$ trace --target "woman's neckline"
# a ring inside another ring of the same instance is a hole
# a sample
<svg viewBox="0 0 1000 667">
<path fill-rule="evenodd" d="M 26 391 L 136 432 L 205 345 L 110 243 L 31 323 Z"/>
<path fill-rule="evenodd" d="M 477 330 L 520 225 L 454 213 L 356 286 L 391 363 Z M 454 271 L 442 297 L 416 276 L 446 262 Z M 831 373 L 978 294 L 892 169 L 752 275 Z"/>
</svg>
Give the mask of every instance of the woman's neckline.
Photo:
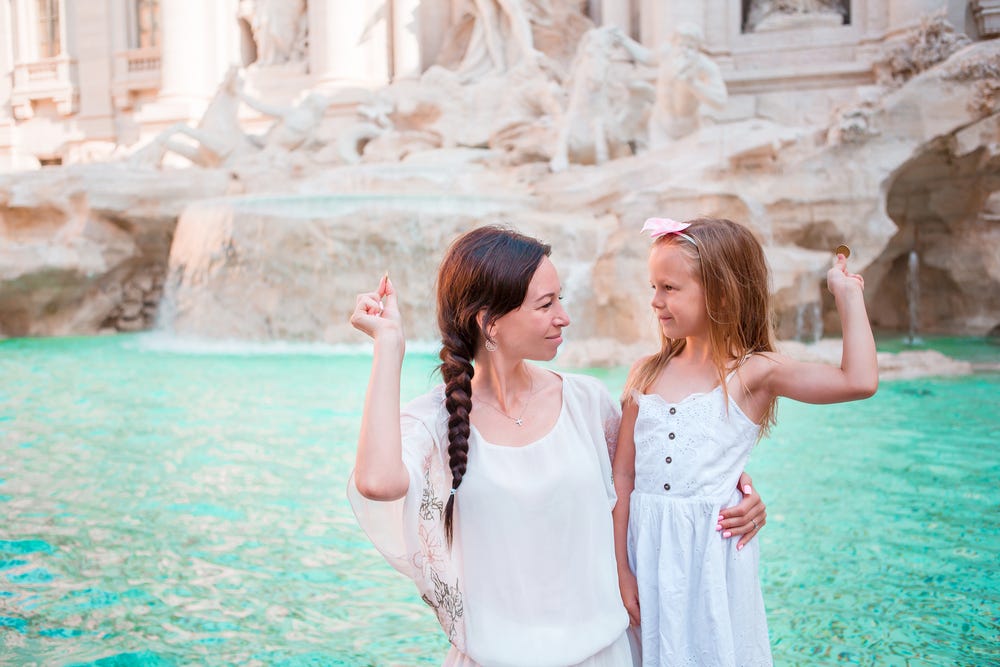
<svg viewBox="0 0 1000 667">
<path fill-rule="evenodd" d="M 482 443 L 492 448 L 510 450 L 521 450 L 534 447 L 548 439 L 557 429 L 564 416 L 566 409 L 566 378 L 561 374 L 550 369 L 541 369 L 544 371 L 551 373 L 559 378 L 561 395 L 560 398 L 560 408 L 558 416 L 552 426 L 548 431 L 538 438 L 525 444 L 509 445 L 494 443 L 486 439 L 476 426 L 470 422 L 470 431 L 474 433 L 477 439 Z"/>
</svg>

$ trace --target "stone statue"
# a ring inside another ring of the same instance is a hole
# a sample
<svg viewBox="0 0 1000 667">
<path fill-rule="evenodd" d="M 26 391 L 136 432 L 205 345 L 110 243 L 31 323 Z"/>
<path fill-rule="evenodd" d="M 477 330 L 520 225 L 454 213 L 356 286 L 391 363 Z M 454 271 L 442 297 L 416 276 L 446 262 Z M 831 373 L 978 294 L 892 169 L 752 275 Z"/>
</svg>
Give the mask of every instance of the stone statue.
<svg viewBox="0 0 1000 667">
<path fill-rule="evenodd" d="M 133 153 L 128 161 L 136 167 L 158 167 L 168 151 L 183 156 L 198 166 L 210 168 L 233 163 L 236 159 L 264 151 L 271 153 L 299 151 L 307 148 L 322 120 L 329 103 L 326 97 L 317 93 L 311 93 L 297 105 L 290 107 L 271 105 L 247 95 L 242 89 L 242 82 L 237 68 L 233 67 L 228 72 L 197 126 L 193 128 L 181 123 L 174 125 L 157 135 L 150 144 Z M 261 113 L 276 118 L 267 132 L 259 136 L 248 135 L 241 128 L 238 117 L 239 103 L 244 103 Z"/>
<path fill-rule="evenodd" d="M 570 161 L 602 164 L 610 159 L 629 154 L 642 132 L 641 121 L 652 95 L 647 94 L 645 100 L 635 94 L 651 89 L 637 77 L 633 63 L 653 63 L 652 55 L 647 49 L 631 39 L 618 26 L 603 26 L 586 32 L 579 44 L 568 81 L 569 97 L 562 117 L 550 167 L 555 172 L 565 169 Z"/>
<path fill-rule="evenodd" d="M 340 159 L 347 164 L 356 164 L 362 162 L 397 162 L 412 153 L 442 148 L 442 136 L 432 126 L 425 114 L 432 118 L 438 117 L 441 111 L 433 105 L 414 98 L 395 99 L 394 95 L 401 94 L 390 88 L 375 92 L 368 100 L 357 106 L 358 119 L 356 123 L 337 134 L 336 151 Z"/>
<path fill-rule="evenodd" d="M 183 156 L 199 167 L 218 167 L 235 155 L 254 151 L 254 145 L 240 127 L 238 119 L 242 80 L 236 67 L 231 67 L 195 128 L 182 123 L 175 124 L 158 134 L 150 143 L 133 153 L 128 159 L 129 164 L 138 167 L 159 167 L 166 153 L 170 152 Z"/>
<path fill-rule="evenodd" d="M 694 132 L 700 125 L 700 110 L 703 103 L 718 109 L 723 108 L 727 100 L 727 92 L 720 68 L 702 51 L 702 33 L 698 26 L 688 23 L 680 23 L 677 27 L 670 43 L 660 57 L 656 83 L 656 97 L 649 119 L 649 146 L 654 150 Z"/>
<path fill-rule="evenodd" d="M 471 29 L 463 56 L 455 69 L 463 80 L 473 80 L 489 73 L 503 73 L 519 62 L 534 63 L 540 55 L 534 45 L 530 9 L 527 5 L 531 3 L 547 4 L 547 0 L 465 0 L 465 6 L 460 15 L 458 25 L 463 36 L 462 27 L 471 23 Z M 453 39 L 461 39 L 456 34 Z"/>
<path fill-rule="evenodd" d="M 762 32 L 768 30 L 777 30 L 795 27 L 818 27 L 842 25 L 848 13 L 848 0 L 751 0 L 744 27 L 744 32 Z"/>
<path fill-rule="evenodd" d="M 343 161 L 349 164 L 355 164 L 361 162 L 365 145 L 376 138 L 386 135 L 395 128 L 390 116 L 395 109 L 395 105 L 388 95 L 382 92 L 373 94 L 369 100 L 357 106 L 358 121 L 352 126 L 340 132 L 337 137 L 338 154 Z"/>
<path fill-rule="evenodd" d="M 241 101 L 262 114 L 273 117 L 275 121 L 263 136 L 250 136 L 251 141 L 260 148 L 268 150 L 293 151 L 308 147 L 309 142 L 322 120 L 331 101 L 325 96 L 315 92 L 310 93 L 299 103 L 291 107 L 273 105 L 249 96 L 239 89 L 238 96 Z"/>
<path fill-rule="evenodd" d="M 540 67 L 536 69 L 522 69 L 509 73 L 505 80 L 509 91 L 498 101 L 496 116 L 508 120 L 490 135 L 487 145 L 499 156 L 498 164 L 515 165 L 530 162 L 546 162 L 551 161 L 558 131 L 558 124 L 565 114 L 566 95 L 560 78 L 551 67 L 551 60 L 539 60 Z"/>
<path fill-rule="evenodd" d="M 271 66 L 304 61 L 306 56 L 308 23 L 306 0 L 240 0 L 239 16 L 247 21 L 250 26 L 256 46 L 257 56 L 254 64 L 261 66 Z"/>
</svg>

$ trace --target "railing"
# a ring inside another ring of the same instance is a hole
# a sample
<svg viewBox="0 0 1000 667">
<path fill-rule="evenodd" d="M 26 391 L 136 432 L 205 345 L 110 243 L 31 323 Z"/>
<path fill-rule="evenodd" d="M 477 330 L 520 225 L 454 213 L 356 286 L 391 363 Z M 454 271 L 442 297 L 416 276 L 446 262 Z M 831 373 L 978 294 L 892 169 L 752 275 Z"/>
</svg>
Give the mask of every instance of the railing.
<svg viewBox="0 0 1000 667">
<path fill-rule="evenodd" d="M 972 0 L 970 4 L 973 14 L 976 19 L 980 34 L 982 38 L 992 37 L 1000 34 L 1000 0 Z"/>
<path fill-rule="evenodd" d="M 159 47 L 118 51 L 114 57 L 114 79 L 112 83 L 112 92 L 115 105 L 120 108 L 129 108 L 132 103 L 132 93 L 148 90 L 157 90 L 161 84 L 161 57 Z"/>
<path fill-rule="evenodd" d="M 40 100 L 54 100 L 60 114 L 69 115 L 77 111 L 79 92 L 77 81 L 76 61 L 64 55 L 14 65 L 14 83 L 11 99 L 15 117 L 21 120 L 31 118 L 33 114 L 33 103 Z"/>
<path fill-rule="evenodd" d="M 23 69 L 27 76 L 27 80 L 32 82 L 58 79 L 59 70 L 59 66 L 58 62 L 48 60 L 31 63 L 26 63 L 22 65 Z"/>
</svg>

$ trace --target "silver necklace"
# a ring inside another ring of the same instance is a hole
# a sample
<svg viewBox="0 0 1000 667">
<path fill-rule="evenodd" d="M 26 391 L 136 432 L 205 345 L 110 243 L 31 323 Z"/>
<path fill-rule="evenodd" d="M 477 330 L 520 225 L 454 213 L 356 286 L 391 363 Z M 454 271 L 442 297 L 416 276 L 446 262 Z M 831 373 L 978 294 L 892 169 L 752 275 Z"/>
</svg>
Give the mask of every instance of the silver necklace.
<svg viewBox="0 0 1000 667">
<path fill-rule="evenodd" d="M 480 399 L 481 403 L 490 407 L 505 417 L 513 422 L 519 427 L 523 427 L 523 416 L 526 411 L 530 398 L 534 395 L 533 386 L 533 377 L 529 376 L 529 391 L 527 396 L 524 401 L 524 405 L 520 413 L 517 417 L 512 416 L 498 407 L 491 404 L 490 402 Z"/>
</svg>

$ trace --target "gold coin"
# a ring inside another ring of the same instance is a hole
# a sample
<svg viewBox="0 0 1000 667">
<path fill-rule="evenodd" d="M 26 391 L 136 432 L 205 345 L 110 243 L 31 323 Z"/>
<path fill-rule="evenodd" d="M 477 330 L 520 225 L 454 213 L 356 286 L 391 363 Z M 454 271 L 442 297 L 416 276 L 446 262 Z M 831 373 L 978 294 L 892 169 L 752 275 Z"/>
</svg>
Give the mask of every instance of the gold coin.
<svg viewBox="0 0 1000 667">
<path fill-rule="evenodd" d="M 847 245 L 841 244 L 835 250 L 835 255 L 839 255 L 841 254 L 845 256 L 845 258 L 849 257 L 851 253 L 850 249 Z"/>
</svg>

